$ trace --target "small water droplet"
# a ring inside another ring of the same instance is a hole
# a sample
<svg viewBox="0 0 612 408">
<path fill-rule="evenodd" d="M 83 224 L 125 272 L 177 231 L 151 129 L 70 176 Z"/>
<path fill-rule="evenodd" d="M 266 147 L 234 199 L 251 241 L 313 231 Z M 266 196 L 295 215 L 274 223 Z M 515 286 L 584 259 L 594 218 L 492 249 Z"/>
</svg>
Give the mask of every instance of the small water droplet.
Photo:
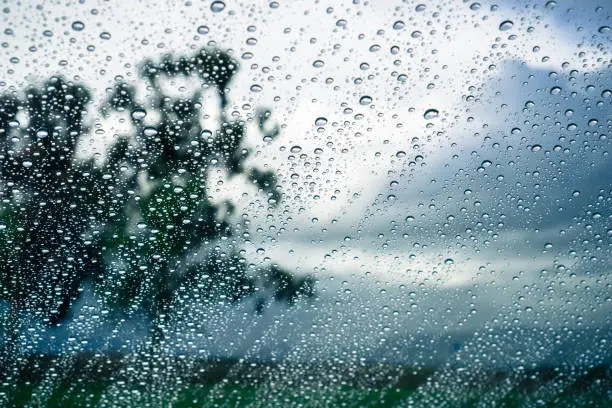
<svg viewBox="0 0 612 408">
<path fill-rule="evenodd" d="M 325 65 L 324 61 L 320 60 L 315 60 L 312 65 L 316 68 L 320 68 L 324 66 Z"/>
<path fill-rule="evenodd" d="M 202 25 L 197 28 L 197 30 L 198 34 L 203 35 L 208 34 L 210 30 L 208 26 L 206 25 Z"/>
<path fill-rule="evenodd" d="M 399 151 L 396 153 L 396 157 L 398 158 L 402 158 L 406 157 L 406 152 L 404 151 Z"/>
<path fill-rule="evenodd" d="M 359 103 L 362 105 L 368 105 L 372 103 L 372 99 L 370 96 L 366 95 L 360 98 Z"/>
<path fill-rule="evenodd" d="M 216 13 L 220 12 L 224 10 L 226 5 L 225 4 L 223 1 L 214 1 L 211 3 L 210 10 Z"/>
<path fill-rule="evenodd" d="M 510 20 L 506 20 L 501 23 L 500 22 L 499 29 L 501 31 L 506 31 L 510 30 L 513 27 L 514 23 Z"/>
<path fill-rule="evenodd" d="M 532 152 L 537 152 L 541 150 L 542 148 L 542 146 L 538 144 L 536 144 L 532 146 L 531 149 Z"/>
<path fill-rule="evenodd" d="M 111 34 L 108 32 L 104 32 L 100 33 L 99 37 L 104 40 L 108 40 L 111 39 Z"/>
<path fill-rule="evenodd" d="M 131 115 L 134 120 L 141 120 L 145 118 L 147 113 L 146 112 L 144 109 L 140 108 L 137 108 L 132 111 Z"/>
<path fill-rule="evenodd" d="M 429 120 L 437 118 L 439 115 L 439 111 L 436 109 L 431 108 L 431 109 L 426 110 L 423 116 L 426 120 Z"/>
<path fill-rule="evenodd" d="M 602 33 L 606 33 L 610 32 L 611 28 L 608 26 L 601 26 L 598 30 L 598 32 L 604 34 Z"/>
<path fill-rule="evenodd" d="M 85 24 L 83 22 L 79 21 L 74 21 L 71 26 L 74 31 L 81 31 L 85 28 Z"/>
<path fill-rule="evenodd" d="M 22 166 L 26 168 L 28 168 L 32 166 L 33 165 L 32 161 L 26 160 L 22 162 Z"/>
<path fill-rule="evenodd" d="M 545 4 L 545 8 L 548 9 L 552 10 L 552 9 L 556 8 L 557 4 L 558 3 L 554 0 L 550 0 Z"/>
<path fill-rule="evenodd" d="M 561 87 L 556 86 L 552 88 L 551 87 L 550 94 L 555 95 L 559 94 L 562 90 Z"/>
<path fill-rule="evenodd" d="M 262 86 L 261 86 L 257 84 L 253 84 L 250 88 L 251 91 L 254 92 L 261 92 L 263 90 Z"/>
<path fill-rule="evenodd" d="M 296 146 L 292 146 L 290 150 L 292 154 L 293 153 L 300 153 L 302 150 L 301 146 L 295 145 Z"/>
<path fill-rule="evenodd" d="M 393 23 L 393 29 L 398 30 L 400 30 L 404 28 L 405 27 L 405 23 L 403 21 L 399 20 Z"/>
<path fill-rule="evenodd" d="M 318 117 L 315 121 L 315 125 L 318 126 L 324 126 L 326 125 L 328 121 L 327 118 L 323 117 Z"/>
<path fill-rule="evenodd" d="M 445 259 L 444 263 L 447 265 L 451 265 L 454 264 L 454 260 L 452 258 L 449 258 Z"/>
<path fill-rule="evenodd" d="M 158 133 L 157 129 L 156 129 L 152 127 L 146 127 L 144 130 L 144 135 L 147 136 L 151 137 L 157 135 Z"/>
</svg>

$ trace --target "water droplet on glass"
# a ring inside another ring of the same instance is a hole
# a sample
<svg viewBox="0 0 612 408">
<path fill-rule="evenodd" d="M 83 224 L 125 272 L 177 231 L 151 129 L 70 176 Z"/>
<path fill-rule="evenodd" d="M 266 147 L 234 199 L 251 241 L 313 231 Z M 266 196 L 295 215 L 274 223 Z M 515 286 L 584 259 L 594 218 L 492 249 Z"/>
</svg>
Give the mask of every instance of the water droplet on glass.
<svg viewBox="0 0 612 408">
<path fill-rule="evenodd" d="M 197 30 L 198 34 L 203 35 L 208 34 L 210 30 L 208 26 L 204 25 L 202 25 L 197 28 Z"/>
<path fill-rule="evenodd" d="M 37 131 L 36 136 L 41 139 L 48 137 L 48 133 L 47 130 L 42 130 L 42 129 Z"/>
<path fill-rule="evenodd" d="M 542 148 L 542 146 L 538 144 L 536 144 L 531 147 L 531 151 L 536 152 L 540 151 Z"/>
<path fill-rule="evenodd" d="M 108 32 L 104 32 L 100 33 L 99 37 L 104 40 L 108 40 L 111 39 L 111 34 Z"/>
<path fill-rule="evenodd" d="M 32 161 L 26 160 L 22 162 L 22 166 L 26 168 L 28 168 L 32 166 L 33 165 Z"/>
<path fill-rule="evenodd" d="M 400 30 L 404 28 L 405 27 L 405 23 L 403 21 L 399 20 L 393 23 L 393 29 L 398 30 Z"/>
<path fill-rule="evenodd" d="M 324 61 L 320 60 L 315 60 L 312 65 L 316 68 L 320 68 L 324 66 L 325 65 Z"/>
<path fill-rule="evenodd" d="M 365 95 L 360 98 L 359 103 L 362 105 L 368 105 L 372 103 L 372 98 L 369 96 Z"/>
<path fill-rule="evenodd" d="M 254 92 L 261 92 L 263 90 L 262 86 L 261 86 L 257 84 L 253 84 L 250 88 L 251 91 Z"/>
<path fill-rule="evenodd" d="M 444 264 L 449 265 L 450 265 L 454 264 L 454 260 L 451 258 L 447 258 L 446 260 L 445 258 Z"/>
<path fill-rule="evenodd" d="M 415 38 L 419 38 L 423 35 L 422 34 L 420 31 L 416 30 L 411 33 L 411 37 L 417 39 Z"/>
<path fill-rule="evenodd" d="M 215 12 L 216 13 L 223 11 L 226 5 L 225 4 L 223 1 L 216 1 L 212 2 L 210 7 L 211 11 Z"/>
<path fill-rule="evenodd" d="M 83 22 L 79 21 L 74 21 L 71 26 L 74 31 L 81 31 L 85 28 L 85 24 Z"/>
<path fill-rule="evenodd" d="M 561 91 L 562 90 L 561 87 L 556 86 L 552 88 L 551 87 L 550 94 L 555 95 L 559 94 Z"/>
<path fill-rule="evenodd" d="M 140 108 L 137 108 L 132 111 L 131 115 L 134 120 L 141 120 L 145 118 L 147 113 L 146 112 L 144 109 Z"/>
<path fill-rule="evenodd" d="M 290 153 L 300 153 L 302 150 L 301 146 L 296 145 L 292 147 L 291 147 L 290 151 L 292 152 Z"/>
<path fill-rule="evenodd" d="M 328 120 L 324 117 L 318 117 L 315 121 L 315 125 L 318 126 L 325 126 L 327 124 Z"/>
<path fill-rule="evenodd" d="M 477 3 L 473 3 L 470 5 L 470 9 L 474 11 L 476 11 L 480 9 L 481 8 L 481 4 L 476 2 Z"/>
<path fill-rule="evenodd" d="M 499 30 L 502 31 L 507 31 L 511 29 L 513 27 L 514 23 L 510 20 L 504 20 L 499 26 Z"/>
<path fill-rule="evenodd" d="M 146 127 L 144 130 L 144 135 L 147 136 L 151 137 L 157 135 L 158 132 L 157 129 L 156 129 L 152 127 Z"/>
<path fill-rule="evenodd" d="M 396 157 L 398 158 L 402 158 L 406 157 L 406 152 L 404 151 L 399 151 L 396 153 Z"/>
<path fill-rule="evenodd" d="M 426 120 L 429 120 L 437 118 L 439 115 L 439 111 L 436 109 L 432 109 L 434 108 L 426 110 L 423 116 Z"/>
<path fill-rule="evenodd" d="M 598 30 L 598 32 L 604 34 L 602 33 L 606 33 L 610 31 L 612 29 L 608 26 L 601 26 Z"/>
</svg>

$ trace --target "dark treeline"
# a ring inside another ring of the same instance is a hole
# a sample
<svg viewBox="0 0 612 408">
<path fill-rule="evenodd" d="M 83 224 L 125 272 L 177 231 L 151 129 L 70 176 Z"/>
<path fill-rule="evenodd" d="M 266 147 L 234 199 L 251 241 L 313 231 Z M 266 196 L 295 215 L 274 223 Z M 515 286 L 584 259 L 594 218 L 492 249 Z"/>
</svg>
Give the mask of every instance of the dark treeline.
<svg viewBox="0 0 612 408">
<path fill-rule="evenodd" d="M 235 206 L 230 200 L 219 205 L 210 201 L 208 171 L 211 167 L 224 168 L 231 177 L 242 177 L 259 190 L 270 208 L 279 204 L 281 197 L 274 172 L 247 166 L 250 151 L 244 147 L 245 120 L 225 113 L 228 86 L 239 65 L 227 53 L 213 49 L 204 49 L 191 56 L 177 58 L 170 55 L 142 62 L 140 79 L 148 90 L 146 99 L 140 100 L 134 84 L 118 82 L 105 101 L 95 105 L 88 87 L 57 77 L 19 93 L 0 95 L 0 298 L 9 305 L 4 323 L 4 358 L 13 356 L 21 329 L 20 317 L 24 312 L 51 325 L 58 325 L 69 316 L 72 305 L 89 283 L 112 316 L 127 318 L 137 313 L 149 315 L 153 324 L 152 337 L 163 342 L 166 323 L 172 314 L 172 304 L 195 295 L 204 302 L 236 301 L 252 296 L 255 312 L 262 312 L 270 300 L 293 303 L 298 296 L 312 297 L 314 281 L 311 277 L 298 277 L 276 265 L 256 268 L 248 263 L 235 236 L 237 228 L 245 232 L 248 225 L 231 222 Z M 131 131 L 114 139 L 102 161 L 78 157 L 79 146 L 92 135 L 86 124 L 87 110 L 100 105 L 104 115 L 117 115 L 130 123 Z M 208 87 L 218 92 L 221 118 L 215 129 L 202 129 L 202 91 Z M 198 78 L 199 85 L 189 96 L 174 98 L 164 94 L 160 82 L 176 76 Z M 271 139 L 278 135 L 278 128 L 268 125 L 269 111 L 261 110 L 255 120 L 264 137 Z"/>
</svg>

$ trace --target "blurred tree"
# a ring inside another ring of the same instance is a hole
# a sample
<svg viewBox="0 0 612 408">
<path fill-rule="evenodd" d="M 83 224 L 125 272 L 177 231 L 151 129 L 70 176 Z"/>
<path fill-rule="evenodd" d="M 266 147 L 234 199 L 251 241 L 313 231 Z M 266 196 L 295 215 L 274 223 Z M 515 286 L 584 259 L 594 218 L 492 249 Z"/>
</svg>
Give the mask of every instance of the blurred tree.
<svg viewBox="0 0 612 408">
<path fill-rule="evenodd" d="M 162 341 L 174 304 L 193 294 L 212 302 L 240 300 L 249 295 L 257 295 L 256 310 L 261 311 L 268 298 L 291 303 L 300 295 L 312 296 L 314 283 L 311 277 L 297 277 L 275 265 L 265 269 L 251 270 L 240 250 L 231 221 L 234 205 L 231 201 L 214 204 L 210 197 L 208 174 L 210 168 L 224 168 L 230 177 L 243 176 L 265 194 L 271 207 L 277 205 L 281 198 L 274 173 L 246 166 L 250 151 L 243 146 L 246 122 L 226 113 L 227 87 L 239 66 L 226 52 L 204 49 L 192 56 L 175 59 L 168 54 L 158 62 L 144 61 L 141 73 L 148 93 L 144 103 L 138 102 L 136 88 L 119 82 L 102 108 L 104 115 L 126 115 L 133 130 L 112 142 L 101 166 L 89 158 L 77 158 L 77 146 L 89 132 L 82 121 L 91 97 L 87 88 L 52 77 L 41 89 L 29 88 L 23 100 L 9 94 L 0 98 L 0 195 L 0 295 L 10 306 L 5 333 L 19 334 L 19 312 L 25 310 L 54 325 L 65 318 L 73 301 L 83 289 L 83 282 L 91 278 L 96 291 L 107 307 L 122 315 L 147 314 L 152 317 L 154 338 Z M 219 96 L 220 119 L 216 129 L 202 129 L 202 89 L 214 88 Z M 161 81 L 178 76 L 197 78 L 200 84 L 192 95 L 174 98 L 165 94 Z M 265 138 L 271 139 L 278 135 L 278 127 L 267 130 L 269 111 L 261 111 L 256 121 Z M 9 344 L 16 339 L 7 336 Z"/>
<path fill-rule="evenodd" d="M 19 314 L 25 311 L 51 324 L 61 321 L 68 313 L 71 302 L 79 293 L 83 280 L 101 271 L 101 231 L 111 208 L 100 171 L 91 161 L 75 158 L 77 144 L 88 131 L 82 121 L 91 97 L 89 91 L 81 85 L 71 84 L 56 76 L 47 81 L 41 89 L 28 88 L 23 99 L 5 95 L 0 98 L 0 297 L 9 304 L 8 316 L 4 319 L 5 345 L 10 348 L 16 347 L 16 340 L 20 333 Z"/>
<path fill-rule="evenodd" d="M 124 305 L 120 310 L 145 311 L 158 320 L 154 328 L 165 328 L 173 300 L 181 302 L 195 294 L 212 302 L 239 300 L 256 292 L 260 293 L 256 308 L 260 312 L 265 293 L 272 293 L 273 298 L 291 303 L 300 293 L 311 297 L 313 293 L 312 277 L 297 278 L 275 265 L 266 270 L 250 271 L 234 237 L 230 219 L 235 205 L 228 201 L 219 205 L 211 202 L 208 175 L 211 168 L 225 168 L 229 177 L 242 176 L 266 194 L 271 207 L 277 206 L 281 198 L 274 173 L 247 166 L 246 161 L 250 153 L 242 143 L 245 136 L 245 121 L 234 116 L 230 119 L 226 113 L 228 85 L 239 65 L 227 54 L 218 50 L 203 49 L 191 57 L 174 58 L 166 54 L 158 63 L 148 59 L 142 64 L 141 75 L 149 95 L 144 103 L 138 103 L 135 87 L 119 82 L 103 109 L 105 113 L 126 112 L 133 130 L 114 145 L 108 157 L 108 167 L 122 169 L 124 175 L 120 183 L 129 199 L 124 207 L 123 220 L 110 231 L 108 265 L 98 287 L 112 303 Z M 202 89 L 213 88 L 219 96 L 219 122 L 216 129 L 203 129 Z M 198 79 L 199 87 L 191 94 L 175 98 L 165 94 L 162 81 L 179 76 Z M 278 135 L 278 127 L 267 130 L 268 111 L 261 111 L 257 120 L 259 130 L 270 140 Z"/>
</svg>

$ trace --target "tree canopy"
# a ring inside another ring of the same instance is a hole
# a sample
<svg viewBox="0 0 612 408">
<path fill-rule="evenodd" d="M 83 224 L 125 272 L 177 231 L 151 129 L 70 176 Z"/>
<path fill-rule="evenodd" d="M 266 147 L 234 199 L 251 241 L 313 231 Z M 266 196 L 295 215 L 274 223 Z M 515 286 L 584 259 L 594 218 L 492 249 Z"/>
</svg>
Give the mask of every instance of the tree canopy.
<svg viewBox="0 0 612 408">
<path fill-rule="evenodd" d="M 87 87 L 59 77 L 50 78 L 39 88 L 33 86 L 20 93 L 0 96 L 0 298 L 7 302 L 15 319 L 23 310 L 53 325 L 63 321 L 87 282 L 91 282 L 96 295 L 115 313 L 129 317 L 136 313 L 147 313 L 161 328 L 172 311 L 171 304 L 193 295 L 214 302 L 234 302 L 249 296 L 255 296 L 255 311 L 261 312 L 268 299 L 293 303 L 298 296 L 314 296 L 314 279 L 309 276 L 297 277 L 275 264 L 257 268 L 247 262 L 240 240 L 236 238 L 235 204 L 230 201 L 216 203 L 211 200 L 208 173 L 213 167 L 225 170 L 229 177 L 242 177 L 267 197 L 271 209 L 282 199 L 275 174 L 246 164 L 251 151 L 245 147 L 246 122 L 243 118 L 227 115 L 228 86 L 239 65 L 228 53 L 215 49 L 203 49 L 189 57 L 164 56 L 158 60 L 146 60 L 141 64 L 140 79 L 147 91 L 143 97 L 137 92 L 138 84 L 118 82 L 101 105 L 103 115 L 122 117 L 129 122 L 130 132 L 115 137 L 101 161 L 78 156 L 79 149 L 84 140 L 92 136 L 86 124 L 87 113 L 95 104 Z M 191 93 L 177 98 L 165 94 L 159 81 L 178 76 L 196 78 L 200 86 Z M 202 94 L 208 87 L 217 91 L 220 116 L 215 129 L 202 127 L 203 106 Z M 255 120 L 264 137 L 271 139 L 278 135 L 278 127 L 266 125 L 271 112 L 261 109 Z"/>
</svg>

